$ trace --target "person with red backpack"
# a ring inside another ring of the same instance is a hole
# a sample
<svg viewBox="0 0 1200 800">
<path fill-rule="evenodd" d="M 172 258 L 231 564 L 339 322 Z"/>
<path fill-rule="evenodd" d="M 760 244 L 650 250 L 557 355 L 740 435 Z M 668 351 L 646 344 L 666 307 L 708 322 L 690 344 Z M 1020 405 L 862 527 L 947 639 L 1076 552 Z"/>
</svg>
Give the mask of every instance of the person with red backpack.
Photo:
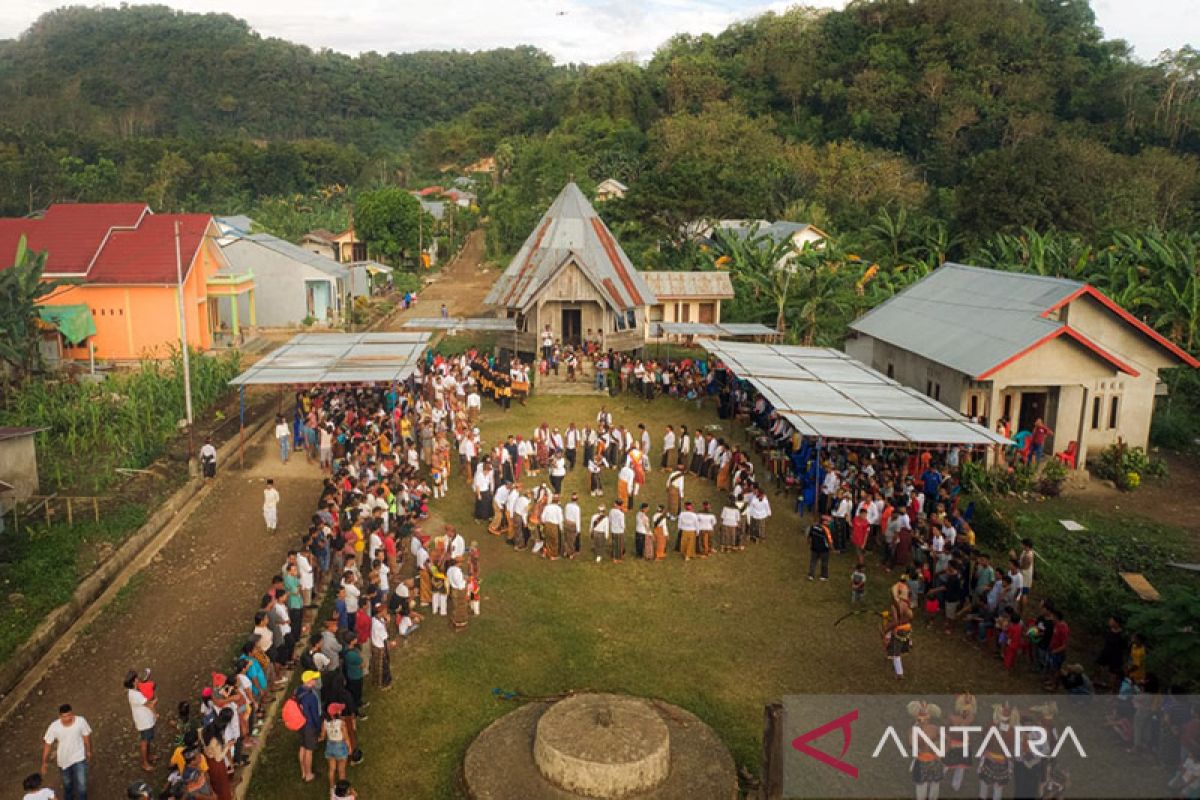
<svg viewBox="0 0 1200 800">
<path fill-rule="evenodd" d="M 317 747 L 323 721 L 320 698 L 316 688 L 320 680 L 320 673 L 315 671 L 306 671 L 301 676 L 302 685 L 296 690 L 295 694 L 284 703 L 282 714 L 285 727 L 298 733 L 299 737 L 298 757 L 303 782 L 312 782 L 316 777 L 312 770 L 313 754 Z"/>
</svg>

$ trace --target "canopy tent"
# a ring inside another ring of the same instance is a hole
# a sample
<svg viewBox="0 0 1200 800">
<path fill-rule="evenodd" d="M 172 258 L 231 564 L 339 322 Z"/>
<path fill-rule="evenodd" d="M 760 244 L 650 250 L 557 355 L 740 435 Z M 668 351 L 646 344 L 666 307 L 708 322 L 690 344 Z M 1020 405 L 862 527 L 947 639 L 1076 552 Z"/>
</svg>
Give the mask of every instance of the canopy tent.
<svg viewBox="0 0 1200 800">
<path fill-rule="evenodd" d="M 763 344 L 720 342 L 705 339 L 701 344 L 739 378 L 749 381 L 801 435 L 835 440 L 936 445 L 1005 445 L 1011 442 L 927 396 L 902 385 L 836 349 Z"/>
<path fill-rule="evenodd" d="M 777 330 L 758 323 L 718 323 L 678 322 L 651 323 L 657 327 L 657 336 L 671 335 L 686 336 L 707 336 L 716 338 L 725 337 L 772 336 L 779 335 Z"/>
<path fill-rule="evenodd" d="M 39 318 L 45 323 L 58 330 L 67 342 L 72 345 L 78 345 L 98 332 L 90 308 L 85 304 L 71 304 L 69 305 L 44 305 L 37 308 Z"/>
<path fill-rule="evenodd" d="M 428 330 L 460 330 L 483 331 L 516 332 L 517 328 L 515 319 L 509 318 L 484 317 L 476 318 L 454 317 L 432 317 L 430 318 L 414 318 L 405 321 L 402 327 L 407 329 Z"/>
<path fill-rule="evenodd" d="M 296 336 L 229 382 L 233 385 L 280 385 L 334 383 L 391 383 L 403 381 L 413 373 L 421 362 L 430 338 L 429 333 L 409 332 L 376 332 L 351 334 L 329 333 L 304 333 Z"/>
</svg>

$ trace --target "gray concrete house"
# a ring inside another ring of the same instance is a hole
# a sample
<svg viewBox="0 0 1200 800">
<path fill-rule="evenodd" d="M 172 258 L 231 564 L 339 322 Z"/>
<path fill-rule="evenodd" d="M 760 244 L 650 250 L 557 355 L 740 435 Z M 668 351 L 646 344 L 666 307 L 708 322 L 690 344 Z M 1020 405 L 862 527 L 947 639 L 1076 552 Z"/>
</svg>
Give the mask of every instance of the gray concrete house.
<svg viewBox="0 0 1200 800">
<path fill-rule="evenodd" d="M 1012 433 L 1030 429 L 1039 417 L 1055 432 L 1045 449 L 1047 453 L 1068 450 L 1074 441 L 1081 467 L 1089 454 L 1121 439 L 1132 446 L 1147 446 L 1159 370 L 1180 366 L 1197 368 L 1200 362 L 1088 284 L 1070 280 L 948 263 L 852 323 L 845 352 L 894 379 L 994 428 L 1002 417 L 1010 419 Z"/>
<path fill-rule="evenodd" d="M 350 272 L 345 265 L 269 234 L 258 234 L 222 237 L 219 244 L 234 273 L 250 273 L 254 275 L 257 312 L 256 322 L 259 327 L 275 328 L 300 326 L 308 318 L 314 326 L 336 325 L 340 323 L 349 286 Z M 249 318 L 249 308 L 239 308 L 239 316 L 243 319 Z M 239 298 L 239 303 L 245 306 L 246 300 Z"/>
<path fill-rule="evenodd" d="M 556 340 L 579 344 L 589 332 L 606 347 L 630 351 L 644 346 L 646 308 L 657 303 L 656 297 L 576 184 L 571 182 L 564 187 L 488 294 L 485 303 L 494 308 L 497 316 L 517 319 L 517 348 L 523 352 L 536 352 L 542 331 L 548 327 Z"/>
</svg>

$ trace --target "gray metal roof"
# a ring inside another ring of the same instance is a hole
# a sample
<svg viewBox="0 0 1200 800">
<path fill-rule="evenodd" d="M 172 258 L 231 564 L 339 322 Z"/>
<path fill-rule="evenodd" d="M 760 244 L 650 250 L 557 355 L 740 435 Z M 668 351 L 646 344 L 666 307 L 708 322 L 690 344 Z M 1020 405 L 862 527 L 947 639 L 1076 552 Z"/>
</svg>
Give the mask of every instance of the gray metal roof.
<svg viewBox="0 0 1200 800">
<path fill-rule="evenodd" d="M 444 218 L 447 204 L 446 201 L 427 200 L 423 198 L 418 198 L 421 206 L 424 211 L 432 216 L 435 220 L 440 221 Z"/>
<path fill-rule="evenodd" d="M 723 271 L 641 271 L 641 277 L 660 301 L 669 298 L 718 298 L 727 299 L 735 296 L 730 273 Z"/>
<path fill-rule="evenodd" d="M 779 331 L 758 323 L 722 323 L 718 324 L 710 323 L 684 322 L 662 322 L 653 324 L 657 326 L 657 335 L 678 335 L 722 337 L 762 336 L 777 335 Z"/>
<path fill-rule="evenodd" d="M 240 235 L 250 234 L 253 226 L 253 220 L 246 215 L 229 215 L 231 216 L 215 217 L 214 220 L 223 236 L 231 234 Z"/>
<path fill-rule="evenodd" d="M 891 298 L 851 324 L 850 328 L 973 377 L 983 374 L 1060 328 L 1064 324 L 1041 315 L 1085 285 L 1073 280 L 975 267 L 947 262 L 920 281 Z"/>
<path fill-rule="evenodd" d="M 223 242 L 221 246 L 232 266 L 236 271 L 253 270 L 260 265 L 264 255 L 261 248 L 320 271 L 332 277 L 345 279 L 350 275 L 347 266 L 324 256 L 312 252 L 270 234 L 258 233 L 239 237 L 227 242 Z"/>
<path fill-rule="evenodd" d="M 406 329 L 491 331 L 513 332 L 517 330 L 515 319 L 490 317 L 471 318 L 459 317 L 430 317 L 408 319 L 401 326 Z"/>
<path fill-rule="evenodd" d="M 570 261 L 576 263 L 610 305 L 619 311 L 656 303 L 656 297 L 576 184 L 572 182 L 565 186 L 530 234 L 510 264 L 493 286 L 484 302 L 489 305 L 511 308 L 526 309 L 559 270 Z"/>
<path fill-rule="evenodd" d="M 406 332 L 379 332 L 351 334 L 325 333 L 309 333 L 299 334 L 230 381 L 230 385 L 284 385 L 334 383 L 391 383 L 405 380 L 421 364 L 430 337 L 428 333 Z"/>
<path fill-rule="evenodd" d="M 749 381 L 802 435 L 837 440 L 926 444 L 987 445 L 1006 442 L 1003 437 L 971 421 L 933 399 L 904 386 L 835 349 L 762 344 L 704 341 L 702 345 L 738 377 Z"/>
</svg>

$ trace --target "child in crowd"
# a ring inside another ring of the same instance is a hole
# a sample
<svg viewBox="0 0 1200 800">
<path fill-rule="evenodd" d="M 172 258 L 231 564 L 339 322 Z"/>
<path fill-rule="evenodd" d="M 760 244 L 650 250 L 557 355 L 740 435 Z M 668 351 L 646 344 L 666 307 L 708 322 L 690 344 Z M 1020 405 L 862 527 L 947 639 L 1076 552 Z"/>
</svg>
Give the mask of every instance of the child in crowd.
<svg viewBox="0 0 1200 800">
<path fill-rule="evenodd" d="M 856 605 L 863 601 L 865 595 L 866 579 L 866 575 L 863 562 L 860 558 L 851 574 L 850 583 L 852 604 Z"/>
</svg>

